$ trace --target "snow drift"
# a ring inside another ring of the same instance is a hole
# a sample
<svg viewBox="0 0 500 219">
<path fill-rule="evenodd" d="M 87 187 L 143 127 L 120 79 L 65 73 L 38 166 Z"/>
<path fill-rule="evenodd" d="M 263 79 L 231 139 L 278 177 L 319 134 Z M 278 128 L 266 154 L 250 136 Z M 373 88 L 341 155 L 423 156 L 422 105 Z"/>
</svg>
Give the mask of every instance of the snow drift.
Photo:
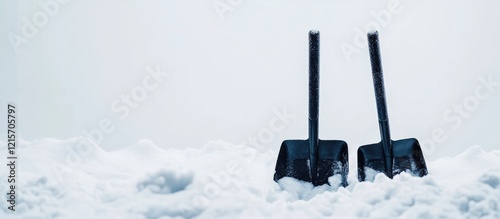
<svg viewBox="0 0 500 219">
<path fill-rule="evenodd" d="M 500 151 L 485 152 L 478 146 L 472 147 L 455 157 L 442 159 L 428 163 L 430 174 L 420 179 L 405 173 L 395 176 L 392 181 L 382 174 L 375 175 L 373 182 L 357 182 L 351 170 L 349 187 L 339 187 L 340 178 L 330 177 L 331 186 L 326 185 L 318 187 L 289 178 L 284 178 L 277 183 L 272 180 L 277 153 L 272 151 L 260 151 L 244 145 L 233 145 L 220 141 L 211 142 L 198 149 L 162 149 L 149 140 L 143 140 L 132 146 L 121 150 L 107 152 L 85 138 L 74 138 L 65 140 L 45 139 L 29 142 L 21 140 L 19 152 L 18 201 L 15 214 L 6 210 L 5 201 L 0 211 L 0 218 L 214 218 L 500 218 Z M 0 192 L 6 194 L 7 187 L 2 182 Z M 5 171 L 0 171 L 0 179 L 6 179 Z"/>
</svg>

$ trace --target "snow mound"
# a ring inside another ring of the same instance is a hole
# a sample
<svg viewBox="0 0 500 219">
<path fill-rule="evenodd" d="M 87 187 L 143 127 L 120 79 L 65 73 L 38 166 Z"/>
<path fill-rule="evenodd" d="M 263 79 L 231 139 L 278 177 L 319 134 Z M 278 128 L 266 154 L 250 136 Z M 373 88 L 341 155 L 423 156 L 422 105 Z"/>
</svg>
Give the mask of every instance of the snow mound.
<svg viewBox="0 0 500 219">
<path fill-rule="evenodd" d="M 477 178 L 487 170 L 498 168 L 500 168 L 500 150 L 496 150 L 488 153 L 484 151 L 481 147 L 476 145 L 470 148 L 453 158 L 443 158 L 428 164 L 429 172 L 442 178 L 451 184 L 458 181 L 469 181 Z"/>
<path fill-rule="evenodd" d="M 76 155 L 84 156 L 86 157 L 85 161 L 92 160 L 101 160 L 106 157 L 106 153 L 103 149 L 87 138 L 82 137 L 78 137 L 65 140 L 61 140 L 49 138 L 38 140 L 32 142 L 22 141 L 20 147 L 30 152 L 25 154 L 25 156 L 33 156 L 29 158 L 33 158 L 35 155 L 46 159 L 48 158 L 56 161 L 63 162 L 69 161 L 70 162 L 76 162 Z"/>
<path fill-rule="evenodd" d="M 66 140 L 46 139 L 30 142 L 21 140 L 19 166 L 18 200 L 15 213 L 11 213 L 4 205 L 0 211 L 0 218 L 294 218 L 500 218 L 500 151 L 485 152 L 479 145 L 472 147 L 456 157 L 442 159 L 428 163 L 430 175 L 421 178 L 405 173 L 395 176 L 392 180 L 381 174 L 373 173 L 373 182 L 350 182 L 346 188 L 340 186 L 341 179 L 336 175 L 329 179 L 331 186 L 326 185 L 315 187 L 309 183 L 290 178 L 283 178 L 277 183 L 272 180 L 277 153 L 273 151 L 264 151 L 243 145 L 233 145 L 220 140 L 211 142 L 198 149 L 193 148 L 182 150 L 162 149 L 149 140 L 141 140 L 136 144 L 121 150 L 108 152 L 84 138 L 74 138 Z M 7 193 L 7 187 L 3 182 L 0 186 L 0 192 Z M 5 171 L 0 171 L 0 178 L 5 178 Z M 354 172 L 349 179 L 355 179 Z M 0 142 L 2 148 L 6 145 Z"/>
<path fill-rule="evenodd" d="M 161 170 L 139 182 L 137 186 L 138 190 L 141 191 L 146 189 L 154 193 L 166 194 L 178 192 L 183 190 L 192 182 L 193 176 L 189 173 L 180 175 L 175 172 L 176 171 Z"/>
<path fill-rule="evenodd" d="M 127 148 L 125 148 L 125 151 L 138 155 L 149 156 L 149 155 L 162 153 L 164 152 L 161 148 L 154 144 L 151 140 L 147 139 L 142 139 L 144 140 L 141 140 L 136 144 Z"/>
</svg>

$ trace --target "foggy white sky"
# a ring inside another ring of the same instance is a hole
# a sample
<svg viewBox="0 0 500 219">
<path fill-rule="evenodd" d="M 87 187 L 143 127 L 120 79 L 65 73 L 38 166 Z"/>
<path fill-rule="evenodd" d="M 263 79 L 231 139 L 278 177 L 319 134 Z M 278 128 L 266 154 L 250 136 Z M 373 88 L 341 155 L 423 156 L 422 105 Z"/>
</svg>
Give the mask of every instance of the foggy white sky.
<svg viewBox="0 0 500 219">
<path fill-rule="evenodd" d="M 80 136 L 83 130 L 97 129 L 102 119 L 109 119 L 115 128 L 111 133 L 104 134 L 100 145 L 106 150 L 119 149 L 146 137 L 162 147 L 198 147 L 210 140 L 222 139 L 234 143 L 240 143 L 268 128 L 275 115 L 272 110 L 285 108 L 296 116 L 282 131 L 276 132 L 265 146 L 277 151 L 283 139 L 307 138 L 307 34 L 310 29 L 321 30 L 320 138 L 346 140 L 353 155 L 358 146 L 379 141 L 378 127 L 368 53 L 365 45 L 348 60 L 341 50 L 341 44 L 356 45 L 357 29 L 365 33 L 365 25 L 378 22 L 390 121 L 393 139 L 415 137 L 423 142 L 437 132 L 443 141 L 436 143 L 436 150 L 425 154 L 430 159 L 455 154 L 475 144 L 487 149 L 499 149 L 500 109 L 500 86 L 487 89 L 477 78 L 490 76 L 500 83 L 499 3 L 488 1 L 401 1 L 396 14 L 377 20 L 375 14 L 382 14 L 389 10 L 388 1 L 289 1 L 243 0 L 240 5 L 231 6 L 226 0 L 168 1 L 80 1 L 74 0 L 59 5 L 59 9 L 34 36 L 18 47 L 19 51 L 15 53 L 8 37 L 10 33 L 21 35 L 25 24 L 23 17 L 31 22 L 38 12 L 46 13 L 40 4 L 51 1 L 1 1 L 0 6 L 0 102 L 0 114 L 5 115 L 6 101 L 18 103 L 20 137 L 29 141 L 46 137 L 61 138 Z M 112 109 L 112 104 L 124 95 L 130 95 L 148 74 L 145 68 L 158 66 L 169 74 L 122 120 Z M 465 102 L 476 106 L 461 114 L 455 111 L 455 105 Z M 214 6 L 216 2 L 231 9 L 220 16 Z M 1 139 L 5 139 L 5 125 L 0 125 L 2 132 Z M 479 89 L 480 93 L 489 97 L 478 98 L 475 92 Z"/>
</svg>

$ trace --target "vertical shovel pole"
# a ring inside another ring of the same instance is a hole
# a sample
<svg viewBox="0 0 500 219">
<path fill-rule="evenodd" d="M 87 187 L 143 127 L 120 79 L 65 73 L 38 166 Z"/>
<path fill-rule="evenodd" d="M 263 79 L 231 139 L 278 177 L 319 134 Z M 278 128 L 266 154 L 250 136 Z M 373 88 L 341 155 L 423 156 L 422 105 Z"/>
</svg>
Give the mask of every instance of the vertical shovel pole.
<svg viewBox="0 0 500 219">
<path fill-rule="evenodd" d="M 318 125 L 319 103 L 319 32 L 314 30 L 309 32 L 309 139 L 309 155 L 310 161 L 311 175 L 313 183 L 316 181 L 317 176 L 318 154 L 318 146 L 319 142 L 318 133 Z"/>
<path fill-rule="evenodd" d="M 382 67 L 381 65 L 381 61 L 379 45 L 378 32 L 372 32 L 368 34 L 368 39 L 370 56 L 376 99 L 377 109 L 378 115 L 381 140 L 383 147 L 383 151 L 385 162 L 385 167 L 386 175 L 391 178 L 393 177 L 393 171 L 392 169 L 393 165 L 392 144 L 390 133 L 386 101 Z"/>
</svg>

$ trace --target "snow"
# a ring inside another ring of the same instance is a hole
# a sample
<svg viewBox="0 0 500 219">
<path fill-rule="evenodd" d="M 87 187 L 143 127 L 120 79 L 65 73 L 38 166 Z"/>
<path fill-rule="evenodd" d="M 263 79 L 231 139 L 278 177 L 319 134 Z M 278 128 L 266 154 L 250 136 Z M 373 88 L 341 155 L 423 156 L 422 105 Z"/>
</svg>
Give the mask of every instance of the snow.
<svg viewBox="0 0 500 219">
<path fill-rule="evenodd" d="M 131 146 L 117 151 L 105 151 L 85 138 L 80 137 L 65 140 L 47 139 L 20 142 L 18 201 L 15 214 L 8 212 L 4 201 L 0 213 L 1 218 L 295 218 L 500 218 L 500 150 L 487 152 L 478 146 L 471 147 L 456 157 L 444 158 L 428 162 L 430 175 L 420 178 L 404 173 L 396 176 L 392 180 L 379 173 L 373 176 L 373 182 L 356 182 L 355 171 L 350 172 L 349 185 L 345 188 L 340 186 L 341 179 L 337 176 L 330 177 L 331 186 L 314 187 L 310 184 L 285 177 L 277 183 L 272 180 L 277 151 L 260 151 L 245 145 L 234 145 L 221 141 L 213 141 L 200 148 L 178 149 L 162 149 L 149 140 L 142 140 Z M 5 194 L 7 189 L 2 182 L 0 192 Z M 0 171 L 0 178 L 5 178 L 5 171 Z"/>
<path fill-rule="evenodd" d="M 173 193 L 184 190 L 192 181 L 192 174 L 179 174 L 172 170 L 161 170 L 156 173 L 146 177 L 144 180 L 139 182 L 137 186 L 138 191 L 143 191 L 141 190 L 147 189 L 154 193 L 166 194 Z"/>
<path fill-rule="evenodd" d="M 364 167 L 365 174 L 366 174 L 365 178 L 368 182 L 369 181 L 373 182 L 376 176 L 379 172 L 373 169 L 368 167 Z"/>
</svg>

